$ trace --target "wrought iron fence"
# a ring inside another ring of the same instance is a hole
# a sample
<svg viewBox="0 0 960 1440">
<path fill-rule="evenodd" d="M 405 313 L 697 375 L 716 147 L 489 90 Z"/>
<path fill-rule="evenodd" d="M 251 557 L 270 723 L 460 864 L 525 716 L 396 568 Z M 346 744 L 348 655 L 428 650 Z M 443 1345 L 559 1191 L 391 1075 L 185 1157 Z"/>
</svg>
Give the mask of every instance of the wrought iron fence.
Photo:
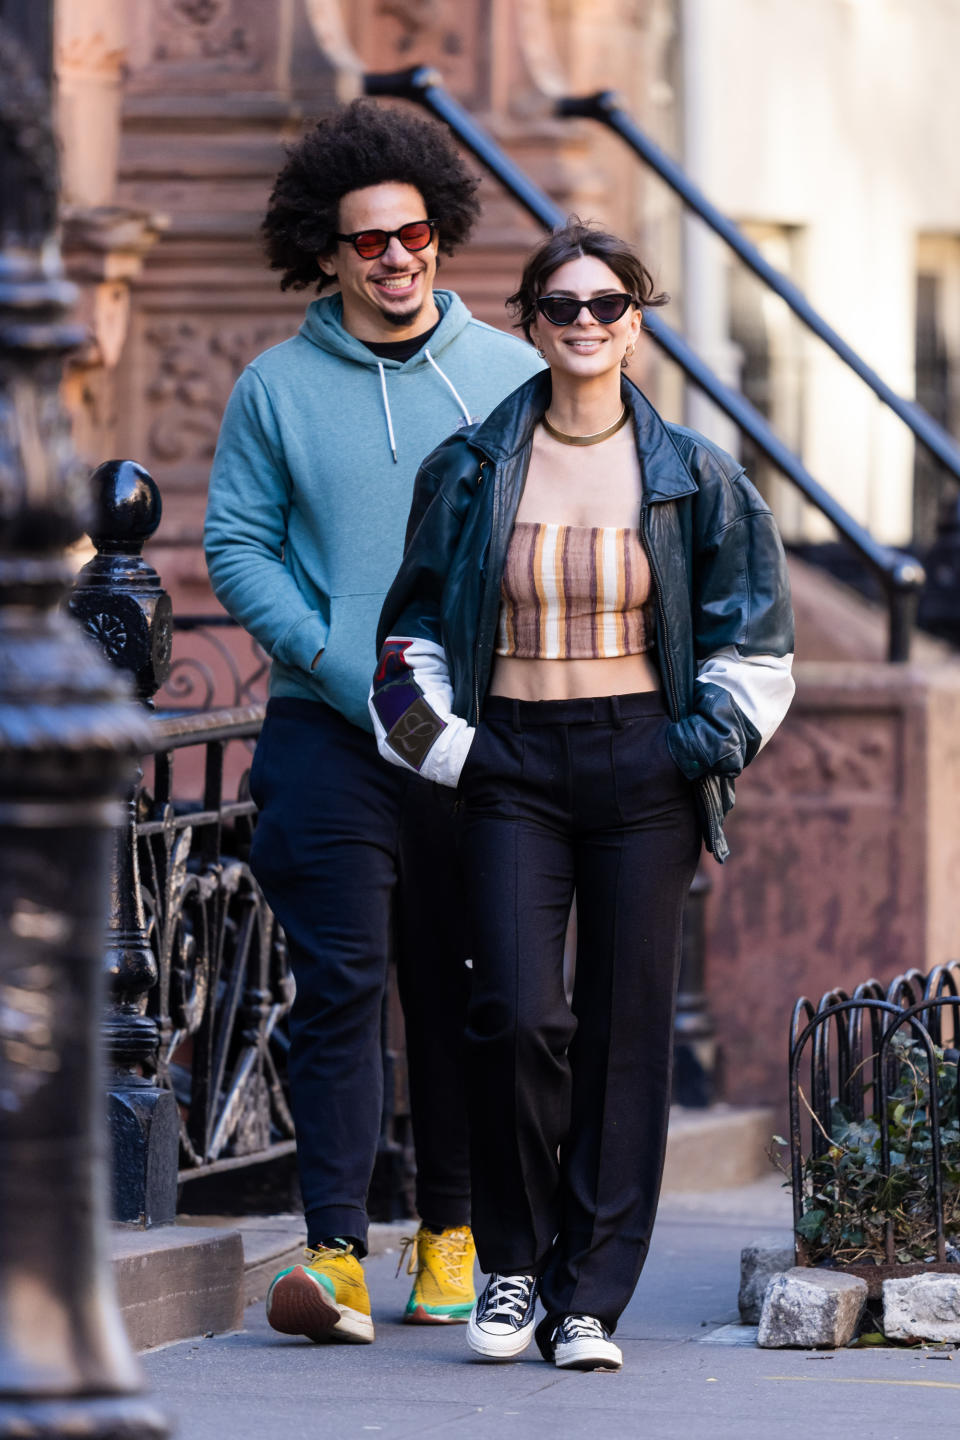
<svg viewBox="0 0 960 1440">
<path fill-rule="evenodd" d="M 158 695 L 159 702 L 166 708 L 204 710 L 225 706 L 242 706 L 266 701 L 270 661 L 267 653 L 226 614 L 175 615 L 173 621 L 173 645 L 169 673 Z"/>
<path fill-rule="evenodd" d="M 849 994 L 839 988 L 826 993 L 816 1007 L 807 997 L 797 1000 L 791 1021 L 789 1074 L 790 1166 L 798 1263 L 828 1262 L 875 1277 L 881 1267 L 950 1268 L 960 1262 L 960 1121 L 958 1117 L 958 1037 L 960 1033 L 960 962 L 951 962 L 923 974 L 915 969 L 899 976 L 887 987 L 871 978 Z"/>
<path fill-rule="evenodd" d="M 247 864 L 255 812 L 243 775 L 234 798 L 224 794 L 225 756 L 228 746 L 256 737 L 263 719 L 262 705 L 183 716 L 157 716 L 153 722 L 152 783 L 141 785 L 133 821 L 147 936 L 159 977 L 147 996 L 147 1008 L 159 1028 L 156 1080 L 175 1094 L 179 1112 L 180 1177 L 286 1153 L 294 1149 L 294 1127 L 285 1091 L 287 1039 L 282 1022 L 294 995 L 283 936 Z M 196 803 L 177 799 L 175 766 L 189 749 L 203 751 L 203 794 Z"/>
<path fill-rule="evenodd" d="M 93 475 L 95 556 L 79 574 L 69 607 L 113 662 L 134 675 L 140 700 L 149 708 L 149 743 L 114 846 L 111 911 L 106 950 L 112 995 L 104 1026 L 114 1071 L 110 1087 L 115 1218 L 144 1225 L 174 1218 L 178 1183 L 291 1155 L 296 1146 L 286 1082 L 286 1016 L 295 993 L 284 937 L 248 867 L 256 810 L 248 790 L 248 763 L 265 714 L 268 657 L 228 616 L 194 615 L 175 618 L 158 574 L 140 552 L 161 521 L 161 497 L 149 473 L 131 461 L 111 461 Z M 374 1219 L 393 1219 L 410 1214 L 412 1149 L 399 1002 L 394 984 L 384 1001 L 384 1110 L 369 1206 Z"/>
</svg>

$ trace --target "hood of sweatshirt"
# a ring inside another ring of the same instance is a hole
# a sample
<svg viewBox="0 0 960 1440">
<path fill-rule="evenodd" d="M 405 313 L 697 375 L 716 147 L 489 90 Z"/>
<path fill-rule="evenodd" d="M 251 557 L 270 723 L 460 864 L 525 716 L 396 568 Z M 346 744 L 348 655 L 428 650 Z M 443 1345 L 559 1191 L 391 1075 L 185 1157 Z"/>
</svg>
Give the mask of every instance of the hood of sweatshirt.
<svg viewBox="0 0 960 1440">
<path fill-rule="evenodd" d="M 428 363 L 422 349 L 404 363 L 390 358 L 378 363 L 378 358 L 367 346 L 344 329 L 342 299 L 339 293 L 313 301 L 308 307 L 299 333 L 319 348 L 346 360 L 374 369 L 381 363 L 387 369 L 412 369 Z M 470 312 L 455 293 L 442 290 L 434 290 L 434 299 L 441 317 L 439 325 L 430 338 L 428 348 L 435 358 L 465 329 L 471 318 Z"/>
<path fill-rule="evenodd" d="M 444 371 L 438 358 L 466 328 L 472 317 L 456 293 L 435 289 L 434 299 L 441 318 L 429 341 L 407 361 L 380 358 L 366 345 L 344 329 L 342 299 L 339 293 L 310 303 L 300 330 L 300 335 L 329 354 L 379 372 L 380 394 L 393 464 L 399 463 L 386 374 L 392 371 L 406 374 L 423 367 L 431 367 L 451 393 L 461 412 L 464 423 L 469 424 L 475 418 L 454 383 Z"/>
</svg>

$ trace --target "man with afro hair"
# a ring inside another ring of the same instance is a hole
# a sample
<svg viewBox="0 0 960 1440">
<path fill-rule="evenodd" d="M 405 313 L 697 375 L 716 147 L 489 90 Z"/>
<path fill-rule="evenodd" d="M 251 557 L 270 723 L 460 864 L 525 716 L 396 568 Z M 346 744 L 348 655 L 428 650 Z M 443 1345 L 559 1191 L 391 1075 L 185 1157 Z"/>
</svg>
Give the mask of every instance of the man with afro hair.
<svg viewBox="0 0 960 1440">
<path fill-rule="evenodd" d="M 226 408 L 211 475 L 204 543 L 212 585 L 223 606 L 271 655 L 270 696 L 249 783 L 259 811 L 250 864 L 287 938 L 297 990 L 290 1017 L 289 1073 L 307 1230 L 307 1260 L 278 1274 L 266 1299 L 272 1327 L 319 1340 L 372 1342 L 374 1331 L 362 1266 L 367 1240 L 366 1198 L 380 1131 L 382 1104 L 381 1016 L 390 954 L 395 952 L 405 1016 L 420 1225 L 410 1269 L 416 1276 L 404 1318 L 417 1324 L 467 1321 L 474 1297 L 462 1043 L 470 975 L 449 793 L 380 760 L 367 708 L 380 608 L 401 559 L 414 481 L 421 460 L 456 427 L 478 420 L 541 366 L 530 346 L 474 319 L 455 293 L 434 288 L 439 251 L 449 255 L 467 239 L 478 214 L 477 187 L 444 129 L 405 111 L 356 100 L 315 126 L 287 152 L 263 225 L 268 259 L 283 288 L 316 288 L 298 334 L 258 356 L 241 374 Z"/>
</svg>

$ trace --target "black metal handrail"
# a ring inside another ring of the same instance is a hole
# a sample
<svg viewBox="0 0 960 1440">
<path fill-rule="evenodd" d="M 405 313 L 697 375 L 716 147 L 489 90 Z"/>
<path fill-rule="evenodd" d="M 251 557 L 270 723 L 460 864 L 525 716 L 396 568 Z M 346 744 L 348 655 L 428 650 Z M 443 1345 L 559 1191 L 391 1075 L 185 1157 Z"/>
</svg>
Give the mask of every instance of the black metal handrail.
<svg viewBox="0 0 960 1440">
<path fill-rule="evenodd" d="M 918 559 L 881 544 L 817 481 L 745 396 L 726 386 L 678 333 L 653 311 L 644 314 L 644 328 L 653 340 L 689 377 L 829 522 L 876 576 L 885 593 L 889 615 L 888 658 L 895 663 L 907 661 L 919 590 L 926 577 Z M 505 154 L 498 144 L 446 90 L 436 70 L 421 66 L 387 74 L 372 74 L 365 76 L 365 92 L 372 96 L 390 96 L 418 103 L 449 126 L 460 143 L 471 152 L 539 223 L 550 230 L 565 223 L 565 213 Z"/>
<path fill-rule="evenodd" d="M 732 220 L 721 212 L 673 159 L 640 128 L 613 91 L 602 91 L 587 97 L 564 97 L 555 103 L 557 115 L 595 119 L 615 132 L 673 191 L 689 209 L 695 212 L 736 254 L 753 273 L 786 303 L 801 322 L 836 354 L 911 431 L 916 439 L 960 482 L 960 446 L 948 432 L 916 402 L 908 400 L 894 391 L 820 315 L 797 285 L 769 262 Z"/>
</svg>

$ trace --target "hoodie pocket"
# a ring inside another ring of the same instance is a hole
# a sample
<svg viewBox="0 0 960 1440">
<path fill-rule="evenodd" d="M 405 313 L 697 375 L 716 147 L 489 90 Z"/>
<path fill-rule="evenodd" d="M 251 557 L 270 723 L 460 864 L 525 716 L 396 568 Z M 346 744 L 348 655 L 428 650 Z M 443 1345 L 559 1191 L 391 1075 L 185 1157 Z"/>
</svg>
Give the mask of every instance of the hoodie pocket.
<svg viewBox="0 0 960 1440">
<path fill-rule="evenodd" d="M 330 597 L 330 620 L 325 649 L 311 677 L 319 695 L 353 723 L 367 730 L 371 729 L 367 700 L 377 660 L 376 632 L 385 592 L 358 595 L 336 595 Z"/>
<path fill-rule="evenodd" d="M 312 611 L 302 617 L 286 632 L 276 650 L 276 658 L 289 668 L 303 670 L 309 673 L 316 673 L 313 664 L 314 659 L 325 651 L 329 636 L 329 625 L 318 611 Z"/>
</svg>

